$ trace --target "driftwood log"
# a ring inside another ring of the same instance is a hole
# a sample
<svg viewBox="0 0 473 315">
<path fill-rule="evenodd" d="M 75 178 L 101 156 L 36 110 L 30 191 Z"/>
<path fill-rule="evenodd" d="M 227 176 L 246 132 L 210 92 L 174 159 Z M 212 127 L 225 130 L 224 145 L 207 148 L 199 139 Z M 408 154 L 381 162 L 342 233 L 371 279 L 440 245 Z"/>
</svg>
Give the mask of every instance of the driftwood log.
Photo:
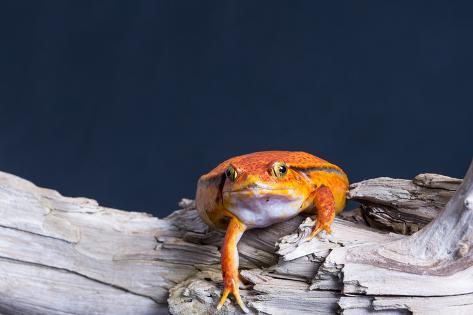
<svg viewBox="0 0 473 315">
<path fill-rule="evenodd" d="M 463 181 L 435 174 L 422 174 L 411 180 L 380 178 L 365 181 L 351 185 L 349 197 L 361 203 L 360 208 L 343 214 L 334 223 L 332 235 L 323 234 L 309 242 L 304 241 L 314 223 L 310 217 L 299 217 L 267 228 L 248 231 L 239 243 L 241 275 L 248 283 L 241 293 L 251 312 L 265 314 L 323 314 L 339 312 L 345 314 L 442 314 L 473 314 L 473 252 L 470 248 L 473 241 L 473 164 Z M 0 314 L 213 314 L 222 288 L 219 260 L 223 234 L 209 229 L 198 217 L 192 200 L 182 199 L 180 208 L 162 220 L 144 213 L 126 212 L 100 206 L 92 199 L 64 197 L 55 191 L 38 187 L 30 182 L 6 173 L 0 173 Z M 228 300 L 220 311 L 224 314 L 241 313 L 232 300 Z"/>
</svg>

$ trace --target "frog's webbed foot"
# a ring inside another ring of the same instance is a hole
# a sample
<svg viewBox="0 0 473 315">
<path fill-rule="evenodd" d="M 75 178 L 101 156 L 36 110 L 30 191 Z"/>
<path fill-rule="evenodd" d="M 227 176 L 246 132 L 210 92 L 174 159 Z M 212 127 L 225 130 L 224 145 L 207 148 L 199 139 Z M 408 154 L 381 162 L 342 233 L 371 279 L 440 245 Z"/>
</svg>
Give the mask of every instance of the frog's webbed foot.
<svg viewBox="0 0 473 315">
<path fill-rule="evenodd" d="M 230 293 L 232 293 L 238 304 L 245 313 L 250 312 L 242 300 L 239 291 L 239 286 L 240 282 L 238 269 L 239 261 L 237 248 L 237 244 L 243 233 L 246 229 L 246 226 L 235 217 L 233 217 L 228 226 L 222 250 L 221 263 L 224 288 L 221 298 L 217 307 L 217 311 L 222 307 Z"/>
<path fill-rule="evenodd" d="M 308 236 L 307 240 L 311 240 L 323 230 L 325 230 L 329 235 L 331 232 L 331 225 L 334 219 L 335 215 L 335 203 L 333 195 L 329 188 L 325 186 L 320 186 L 314 191 L 313 196 L 313 202 L 315 207 L 317 211 L 317 221 L 315 226 L 310 235 Z"/>
</svg>

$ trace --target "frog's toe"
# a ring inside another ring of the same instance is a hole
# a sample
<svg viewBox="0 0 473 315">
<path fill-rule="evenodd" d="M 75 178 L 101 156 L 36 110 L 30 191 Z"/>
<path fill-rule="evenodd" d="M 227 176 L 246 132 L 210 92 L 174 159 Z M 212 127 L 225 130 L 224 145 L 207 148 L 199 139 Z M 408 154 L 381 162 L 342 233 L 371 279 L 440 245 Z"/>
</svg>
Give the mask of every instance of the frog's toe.
<svg viewBox="0 0 473 315">
<path fill-rule="evenodd" d="M 241 309 L 244 311 L 242 312 L 248 313 L 249 311 L 248 309 L 242 300 L 239 292 L 239 288 L 235 281 L 232 281 L 232 285 L 230 286 L 225 286 L 225 287 L 218 305 L 217 306 L 217 310 L 220 310 L 223 305 L 228 297 L 229 293 L 232 293 Z"/>
<path fill-rule="evenodd" d="M 223 305 L 225 302 L 230 292 L 230 289 L 228 288 L 224 288 L 224 290 L 221 297 L 218 305 L 217 306 L 217 310 L 220 310 Z"/>
<path fill-rule="evenodd" d="M 322 231 L 326 231 L 327 234 L 331 234 L 332 232 L 331 228 L 329 224 L 319 224 L 318 221 L 316 225 L 314 228 L 311 232 L 309 236 L 307 237 L 307 241 L 310 241 Z"/>
<path fill-rule="evenodd" d="M 311 241 L 319 232 L 315 233 L 311 233 L 306 239 L 306 241 Z"/>
<path fill-rule="evenodd" d="M 308 236 L 306 240 L 308 241 L 312 240 L 315 236 L 319 234 L 322 229 L 322 228 L 317 222 L 317 224 Z"/>
<path fill-rule="evenodd" d="M 236 294 L 234 293 L 235 298 L 238 304 L 243 311 L 245 313 L 249 313 L 249 310 L 244 303 L 241 298 L 239 293 Z"/>
</svg>

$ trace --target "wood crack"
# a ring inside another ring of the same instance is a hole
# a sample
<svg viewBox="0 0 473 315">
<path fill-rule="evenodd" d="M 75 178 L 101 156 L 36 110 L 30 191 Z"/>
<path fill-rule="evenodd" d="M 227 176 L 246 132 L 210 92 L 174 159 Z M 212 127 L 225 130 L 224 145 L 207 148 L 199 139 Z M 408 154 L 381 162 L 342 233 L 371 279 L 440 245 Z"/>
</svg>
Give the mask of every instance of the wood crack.
<svg viewBox="0 0 473 315">
<path fill-rule="evenodd" d="M 0 224 L 0 228 L 8 229 L 17 231 L 30 234 L 41 237 L 48 238 L 64 242 L 68 244 L 73 244 L 73 242 L 68 241 L 61 238 L 56 237 L 39 233 L 34 232 L 18 228 L 9 226 L 3 225 Z"/>
<path fill-rule="evenodd" d="M 4 260 L 22 264 L 27 265 L 32 265 L 38 267 L 51 269 L 69 273 L 79 276 L 84 278 L 104 285 L 132 294 L 153 300 L 154 302 L 159 303 L 159 302 L 155 300 L 150 296 L 148 296 L 134 292 L 123 287 L 116 285 L 112 283 L 105 282 L 98 279 L 95 279 L 84 274 L 82 274 L 73 270 L 66 269 L 48 265 L 15 259 L 10 258 L 8 257 L 0 256 L 0 260 Z"/>
</svg>

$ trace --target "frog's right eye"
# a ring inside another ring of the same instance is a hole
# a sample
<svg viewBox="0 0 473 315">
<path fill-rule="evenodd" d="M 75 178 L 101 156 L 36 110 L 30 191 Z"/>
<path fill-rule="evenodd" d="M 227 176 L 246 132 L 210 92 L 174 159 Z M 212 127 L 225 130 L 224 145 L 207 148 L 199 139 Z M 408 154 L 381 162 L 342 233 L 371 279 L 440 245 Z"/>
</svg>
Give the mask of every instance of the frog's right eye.
<svg viewBox="0 0 473 315">
<path fill-rule="evenodd" d="M 271 171 L 270 172 L 276 177 L 280 178 L 284 177 L 287 173 L 288 167 L 287 169 L 287 165 L 283 162 L 275 162 L 272 167 Z"/>
<path fill-rule="evenodd" d="M 232 181 L 236 181 L 235 180 L 237 177 L 237 173 L 234 167 L 230 165 L 230 167 L 229 165 L 225 171 L 225 173 L 226 177 Z"/>
</svg>

